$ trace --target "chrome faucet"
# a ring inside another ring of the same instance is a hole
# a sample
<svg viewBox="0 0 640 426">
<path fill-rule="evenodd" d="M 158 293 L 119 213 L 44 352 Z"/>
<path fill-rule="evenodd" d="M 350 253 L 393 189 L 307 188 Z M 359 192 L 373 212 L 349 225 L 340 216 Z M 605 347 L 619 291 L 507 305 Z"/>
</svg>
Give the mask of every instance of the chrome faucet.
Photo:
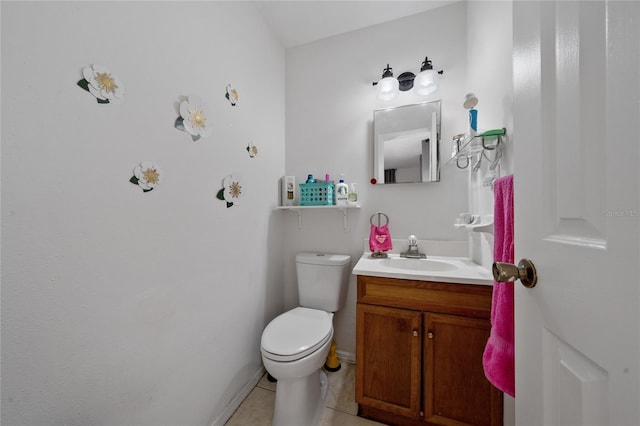
<svg viewBox="0 0 640 426">
<path fill-rule="evenodd" d="M 408 240 L 409 246 L 407 251 L 400 254 L 400 257 L 409 258 L 421 259 L 426 258 L 426 254 L 420 252 L 417 243 L 417 239 L 415 235 L 409 235 Z"/>
</svg>

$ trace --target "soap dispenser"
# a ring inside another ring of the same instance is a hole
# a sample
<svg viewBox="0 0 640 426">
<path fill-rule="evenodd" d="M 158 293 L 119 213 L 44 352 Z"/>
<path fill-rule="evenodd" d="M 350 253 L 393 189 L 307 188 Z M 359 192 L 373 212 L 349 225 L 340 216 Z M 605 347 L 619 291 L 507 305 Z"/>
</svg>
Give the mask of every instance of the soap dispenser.
<svg viewBox="0 0 640 426">
<path fill-rule="evenodd" d="M 336 205 L 341 206 L 346 206 L 348 203 L 348 185 L 344 181 L 344 175 L 340 175 L 339 183 L 335 185 L 335 193 Z"/>
<path fill-rule="evenodd" d="M 348 204 L 353 205 L 357 205 L 358 203 L 357 184 L 355 183 L 351 183 L 350 186 L 348 194 Z"/>
</svg>

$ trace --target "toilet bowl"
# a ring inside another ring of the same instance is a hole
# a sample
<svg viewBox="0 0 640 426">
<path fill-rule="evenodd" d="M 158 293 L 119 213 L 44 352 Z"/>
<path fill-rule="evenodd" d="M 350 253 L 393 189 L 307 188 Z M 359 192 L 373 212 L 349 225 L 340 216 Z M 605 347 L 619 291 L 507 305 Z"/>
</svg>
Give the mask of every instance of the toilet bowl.
<svg viewBox="0 0 640 426">
<path fill-rule="evenodd" d="M 277 381 L 276 400 L 272 425 L 277 426 L 302 426 L 315 424 L 321 413 L 328 386 L 326 374 L 320 370 L 324 364 L 329 351 L 333 336 L 332 318 L 334 314 L 318 310 L 298 307 L 279 316 L 270 323 L 263 333 L 261 349 L 263 362 L 266 369 Z"/>
<path fill-rule="evenodd" d="M 327 376 L 321 369 L 325 362 L 330 349 L 334 332 L 333 325 L 333 312 L 339 309 L 344 302 L 348 280 L 349 256 L 318 253 L 301 253 L 296 256 L 297 275 L 301 306 L 292 309 L 273 319 L 263 331 L 261 342 L 261 352 L 264 368 L 277 380 L 274 413 L 272 426 L 311 426 L 316 424 L 321 414 L 328 387 Z"/>
</svg>

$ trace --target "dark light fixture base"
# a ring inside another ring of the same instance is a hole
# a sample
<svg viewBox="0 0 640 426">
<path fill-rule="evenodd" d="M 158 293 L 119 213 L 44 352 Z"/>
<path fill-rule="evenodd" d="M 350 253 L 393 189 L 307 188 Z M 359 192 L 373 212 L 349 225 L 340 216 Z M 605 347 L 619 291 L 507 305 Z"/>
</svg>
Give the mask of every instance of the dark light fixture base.
<svg viewBox="0 0 640 426">
<path fill-rule="evenodd" d="M 407 91 L 412 89 L 414 85 L 415 74 L 411 72 L 404 72 L 398 76 L 399 88 L 400 91 Z"/>
</svg>

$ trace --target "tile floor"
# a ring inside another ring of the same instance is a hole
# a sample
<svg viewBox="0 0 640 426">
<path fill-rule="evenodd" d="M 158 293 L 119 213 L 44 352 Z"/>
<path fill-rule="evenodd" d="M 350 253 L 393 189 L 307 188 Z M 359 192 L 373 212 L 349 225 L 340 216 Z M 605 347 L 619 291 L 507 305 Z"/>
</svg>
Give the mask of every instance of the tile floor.
<svg viewBox="0 0 640 426">
<path fill-rule="evenodd" d="M 342 362 L 340 371 L 334 372 L 327 372 L 329 387 L 323 412 L 319 421 L 319 426 L 373 426 L 382 424 L 356 416 L 358 407 L 355 401 L 355 365 Z M 275 400 L 275 394 L 276 384 L 268 381 L 265 375 L 247 397 L 229 420 L 224 426 L 270 426 L 273 414 L 273 407 Z"/>
</svg>

